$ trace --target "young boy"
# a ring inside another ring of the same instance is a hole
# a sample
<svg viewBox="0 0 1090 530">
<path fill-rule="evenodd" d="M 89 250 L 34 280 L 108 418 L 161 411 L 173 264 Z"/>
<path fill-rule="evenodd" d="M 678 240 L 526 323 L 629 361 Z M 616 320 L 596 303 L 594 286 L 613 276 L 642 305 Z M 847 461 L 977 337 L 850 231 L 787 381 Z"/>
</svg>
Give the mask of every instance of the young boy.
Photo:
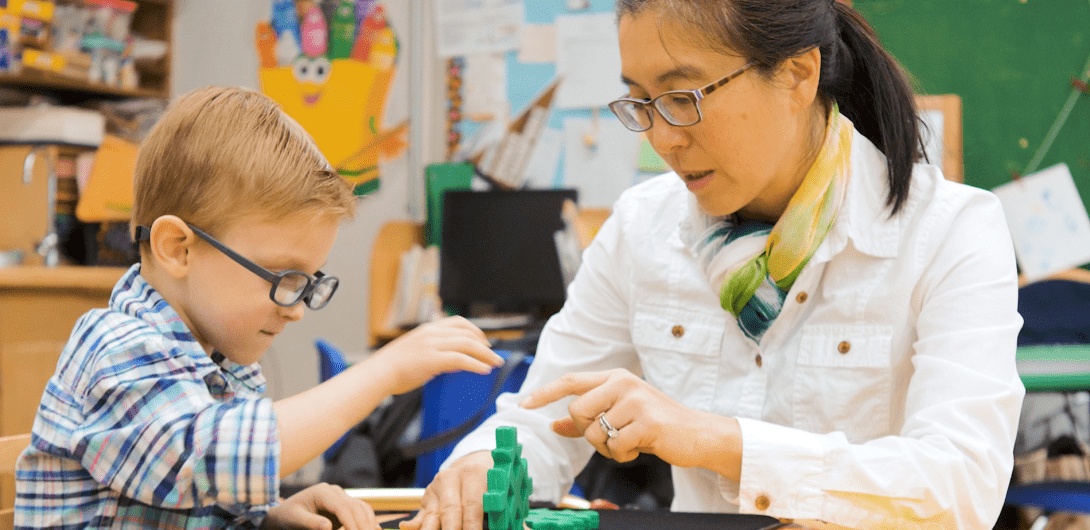
<svg viewBox="0 0 1090 530">
<path fill-rule="evenodd" d="M 501 363 L 481 331 L 463 319 L 448 319 L 418 328 L 322 385 L 277 403 L 260 397 L 266 385 L 257 362 L 287 323 L 302 319 L 304 306 L 320 310 L 335 292 L 337 279 L 321 272 L 342 221 L 352 218 L 356 205 L 348 184 L 333 171 L 307 133 L 264 94 L 240 88 L 207 88 L 186 94 L 171 106 L 142 145 L 135 172 L 132 228 L 142 257 L 115 286 L 109 308 L 89 311 L 77 323 L 44 394 L 33 428 L 33 442 L 17 463 L 16 527 L 106 528 L 111 527 L 164 528 L 272 527 L 373 529 L 376 525 L 371 508 L 329 485 L 311 487 L 278 504 L 279 479 L 301 468 L 372 411 L 385 396 L 409 391 L 442 372 L 464 370 L 485 373 Z"/>
</svg>

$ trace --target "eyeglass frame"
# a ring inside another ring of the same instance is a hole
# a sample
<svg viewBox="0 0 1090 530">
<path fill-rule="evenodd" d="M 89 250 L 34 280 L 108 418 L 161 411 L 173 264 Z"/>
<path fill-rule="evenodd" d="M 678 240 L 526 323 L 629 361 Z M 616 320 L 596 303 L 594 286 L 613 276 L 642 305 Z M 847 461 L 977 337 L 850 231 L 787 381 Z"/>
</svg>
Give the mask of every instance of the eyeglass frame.
<svg viewBox="0 0 1090 530">
<path fill-rule="evenodd" d="M 190 223 L 185 224 L 195 233 L 215 248 L 239 264 L 271 284 L 269 296 L 274 303 L 282 307 L 292 307 L 303 301 L 311 310 L 319 310 L 326 306 L 339 286 L 339 277 L 326 275 L 319 270 L 313 276 L 302 271 L 294 270 L 287 270 L 275 273 L 246 258 L 221 242 Z M 308 280 L 300 295 L 296 300 L 290 303 L 280 303 L 275 296 L 280 282 L 288 275 L 293 273 L 302 275 Z M 310 301 L 313 294 L 319 284 L 323 282 L 333 281 L 333 286 L 321 305 L 314 307 Z M 147 226 L 139 225 L 135 228 L 136 236 L 136 243 L 143 241 L 149 241 L 151 229 Z"/>
<path fill-rule="evenodd" d="M 643 132 L 651 129 L 654 124 L 653 112 L 649 110 L 653 108 L 668 124 L 678 127 L 688 127 L 701 122 L 703 117 L 700 102 L 717 89 L 725 85 L 745 72 L 757 63 L 749 62 L 721 78 L 698 89 L 688 90 L 675 90 L 665 92 L 652 99 L 641 99 L 626 97 L 619 98 L 609 103 L 608 107 L 626 128 L 634 132 Z M 686 124 L 676 123 L 666 116 L 658 106 L 658 102 L 664 97 L 684 95 L 691 101 L 697 113 L 697 117 L 695 121 Z M 645 128 L 637 129 L 630 128 L 614 106 L 623 103 L 631 103 L 636 105 L 647 113 L 649 125 Z"/>
</svg>

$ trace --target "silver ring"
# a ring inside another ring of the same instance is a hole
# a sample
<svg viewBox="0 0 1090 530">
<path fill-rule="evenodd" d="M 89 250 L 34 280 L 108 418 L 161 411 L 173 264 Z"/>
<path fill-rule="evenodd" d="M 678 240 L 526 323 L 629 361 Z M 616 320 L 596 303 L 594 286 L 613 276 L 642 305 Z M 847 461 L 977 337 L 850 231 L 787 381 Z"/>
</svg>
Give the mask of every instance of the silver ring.
<svg viewBox="0 0 1090 530">
<path fill-rule="evenodd" d="M 607 437 L 611 439 L 619 436 L 619 430 L 613 427 L 608 421 L 605 416 L 605 412 L 601 412 L 597 418 L 600 426 L 607 436 Z"/>
</svg>

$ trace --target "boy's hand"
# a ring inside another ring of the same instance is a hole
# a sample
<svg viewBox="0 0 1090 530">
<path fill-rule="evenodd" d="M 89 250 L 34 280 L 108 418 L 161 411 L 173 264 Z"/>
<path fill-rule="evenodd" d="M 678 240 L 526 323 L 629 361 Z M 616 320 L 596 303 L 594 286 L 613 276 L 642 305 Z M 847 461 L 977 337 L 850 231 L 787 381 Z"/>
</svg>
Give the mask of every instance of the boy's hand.
<svg viewBox="0 0 1090 530">
<path fill-rule="evenodd" d="M 281 504 L 271 509 L 261 525 L 261 529 L 282 529 L 333 530 L 339 528 L 347 530 L 374 530 L 379 528 L 372 508 L 367 504 L 351 497 L 339 486 L 320 483 L 305 489 L 291 496 Z"/>
<path fill-rule="evenodd" d="M 486 375 L 495 367 L 502 366 L 504 360 L 491 350 L 489 342 L 481 330 L 464 318 L 455 316 L 421 325 L 378 350 L 369 361 L 380 363 L 379 373 L 389 374 L 390 394 L 401 394 L 419 387 L 441 373 L 460 371 L 469 371 Z"/>
</svg>

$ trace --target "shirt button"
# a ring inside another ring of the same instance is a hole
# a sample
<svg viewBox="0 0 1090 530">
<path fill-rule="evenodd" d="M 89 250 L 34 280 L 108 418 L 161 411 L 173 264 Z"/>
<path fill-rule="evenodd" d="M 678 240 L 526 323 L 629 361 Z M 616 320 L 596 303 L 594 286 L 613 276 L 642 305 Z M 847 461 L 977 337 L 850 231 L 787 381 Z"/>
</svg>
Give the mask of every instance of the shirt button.
<svg viewBox="0 0 1090 530">
<path fill-rule="evenodd" d="M 849 352 L 851 347 L 850 343 L 846 341 L 841 341 L 838 346 L 838 350 L 841 354 L 845 354 Z"/>
<path fill-rule="evenodd" d="M 672 332 L 673 336 L 677 338 L 681 338 L 684 334 L 685 331 L 682 325 L 676 325 L 672 327 Z"/>
<path fill-rule="evenodd" d="M 770 505 L 770 501 L 768 497 L 764 495 L 760 495 L 755 501 L 755 506 L 758 510 L 763 511 L 768 509 Z"/>
<path fill-rule="evenodd" d="M 761 367 L 762 365 L 762 358 L 760 354 L 757 354 L 755 360 L 757 367 Z"/>
<path fill-rule="evenodd" d="M 799 292 L 796 297 L 796 301 L 801 304 L 802 303 L 806 302 L 808 298 L 808 294 L 805 292 Z"/>
</svg>

